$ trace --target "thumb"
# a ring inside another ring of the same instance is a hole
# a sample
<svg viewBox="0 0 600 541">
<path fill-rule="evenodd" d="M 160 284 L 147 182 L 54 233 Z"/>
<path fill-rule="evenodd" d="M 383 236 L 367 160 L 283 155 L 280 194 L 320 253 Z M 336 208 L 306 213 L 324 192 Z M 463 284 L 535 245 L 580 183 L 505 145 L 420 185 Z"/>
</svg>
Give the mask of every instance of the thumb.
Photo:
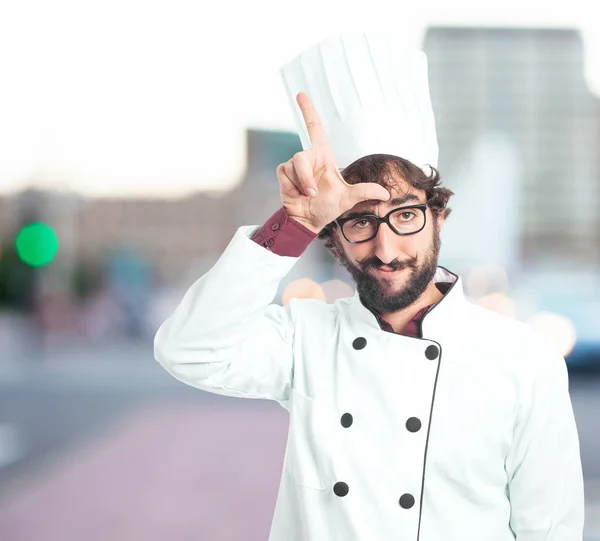
<svg viewBox="0 0 600 541">
<path fill-rule="evenodd" d="M 348 201 L 350 208 L 359 203 L 366 200 L 378 200 L 385 201 L 389 200 L 391 196 L 387 189 L 376 183 L 359 183 L 351 186 L 350 185 Z"/>
</svg>

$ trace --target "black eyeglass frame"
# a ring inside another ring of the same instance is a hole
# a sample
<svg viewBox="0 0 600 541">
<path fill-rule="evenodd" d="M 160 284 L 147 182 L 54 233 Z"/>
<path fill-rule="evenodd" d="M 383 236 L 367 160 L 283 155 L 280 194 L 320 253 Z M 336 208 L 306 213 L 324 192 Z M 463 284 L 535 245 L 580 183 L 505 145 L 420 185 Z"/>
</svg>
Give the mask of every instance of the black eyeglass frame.
<svg viewBox="0 0 600 541">
<path fill-rule="evenodd" d="M 428 204 L 426 203 L 403 206 L 393 209 L 383 217 L 380 217 L 374 214 L 363 214 L 356 216 L 357 215 L 334 220 L 340 229 L 346 241 L 352 244 L 357 244 L 369 241 L 376 237 L 380 226 L 382 223 L 386 223 L 395 234 L 402 236 L 409 236 L 420 232 L 425 228 L 427 221 L 427 216 L 426 211 Z M 416 231 L 409 233 L 401 233 L 397 231 L 389 221 L 389 217 L 394 213 L 406 209 L 418 209 L 422 211 L 424 216 L 424 221 L 422 227 Z M 346 236 L 343 229 L 343 225 L 348 221 L 363 218 L 375 218 L 377 224 L 374 234 L 370 237 L 366 239 L 358 241 L 351 241 Z"/>
</svg>

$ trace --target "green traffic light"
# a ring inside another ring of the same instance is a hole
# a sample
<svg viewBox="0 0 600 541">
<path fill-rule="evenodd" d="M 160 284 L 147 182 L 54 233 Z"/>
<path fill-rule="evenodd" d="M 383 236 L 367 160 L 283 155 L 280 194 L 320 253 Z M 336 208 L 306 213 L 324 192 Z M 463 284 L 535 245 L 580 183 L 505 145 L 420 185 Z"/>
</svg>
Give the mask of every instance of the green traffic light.
<svg viewBox="0 0 600 541">
<path fill-rule="evenodd" d="M 46 224 L 41 222 L 36 222 L 23 227 L 18 234 L 16 238 L 15 244 L 18 256 L 24 263 L 33 267 L 40 267 L 45 266 L 52 262 L 59 248 L 59 243 L 56 234 L 52 228 Z"/>
</svg>

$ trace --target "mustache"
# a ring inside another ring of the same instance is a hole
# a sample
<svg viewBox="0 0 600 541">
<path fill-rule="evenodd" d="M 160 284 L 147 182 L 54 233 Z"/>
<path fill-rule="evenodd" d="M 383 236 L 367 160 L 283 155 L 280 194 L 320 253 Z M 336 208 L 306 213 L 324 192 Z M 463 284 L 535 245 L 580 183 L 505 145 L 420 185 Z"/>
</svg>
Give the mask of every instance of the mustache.
<svg viewBox="0 0 600 541">
<path fill-rule="evenodd" d="M 385 264 L 376 257 L 370 258 L 361 262 L 360 265 L 363 272 L 367 271 L 371 267 L 378 269 L 382 267 L 387 267 L 393 270 L 403 270 L 408 267 L 413 268 L 416 266 L 417 258 L 412 258 L 406 261 L 401 261 L 395 260 L 389 263 L 390 264 Z"/>
</svg>

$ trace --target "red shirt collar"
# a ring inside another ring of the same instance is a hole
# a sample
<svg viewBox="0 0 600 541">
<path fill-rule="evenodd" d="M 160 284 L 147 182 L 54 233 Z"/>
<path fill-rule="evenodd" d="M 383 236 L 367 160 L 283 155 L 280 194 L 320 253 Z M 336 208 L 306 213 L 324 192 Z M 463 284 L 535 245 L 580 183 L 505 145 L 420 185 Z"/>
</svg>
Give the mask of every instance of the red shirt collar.
<svg viewBox="0 0 600 541">
<path fill-rule="evenodd" d="M 413 337 L 420 337 L 419 328 L 419 324 L 427 310 L 434 304 L 432 304 L 420 309 L 407 324 L 401 333 L 396 333 Z M 372 310 L 370 311 L 375 315 L 382 330 L 390 332 L 395 332 L 390 324 L 382 318 L 380 314 Z M 436 287 L 444 296 L 453 284 L 450 282 L 436 282 Z"/>
</svg>

